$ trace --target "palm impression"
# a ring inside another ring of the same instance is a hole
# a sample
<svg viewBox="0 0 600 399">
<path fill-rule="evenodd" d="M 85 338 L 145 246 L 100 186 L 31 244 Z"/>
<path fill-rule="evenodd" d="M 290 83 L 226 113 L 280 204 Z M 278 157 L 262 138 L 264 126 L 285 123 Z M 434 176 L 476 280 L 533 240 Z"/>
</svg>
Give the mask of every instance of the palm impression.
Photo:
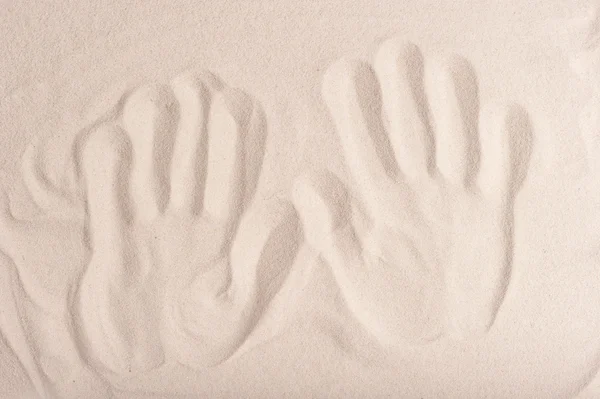
<svg viewBox="0 0 600 399">
<path fill-rule="evenodd" d="M 300 179 L 295 186 L 294 201 L 303 221 L 308 239 L 330 265 L 349 308 L 371 333 L 384 343 L 427 342 L 445 332 L 461 338 L 480 336 L 490 329 L 505 295 L 511 272 L 513 203 L 526 171 L 529 157 L 531 135 L 526 114 L 516 106 L 491 108 L 480 115 L 477 82 L 473 70 L 466 60 L 456 56 L 424 66 L 422 55 L 416 46 L 391 40 L 382 45 L 376 56 L 373 70 L 366 63 L 342 60 L 329 67 L 324 79 L 323 96 L 336 127 L 353 183 L 353 190 L 349 194 L 330 172 Z M 354 205 L 364 208 L 369 224 L 363 229 L 348 219 Z"/>
<path fill-rule="evenodd" d="M 42 302 L 49 297 L 52 312 L 73 317 L 74 339 L 85 360 L 102 373 L 121 375 L 149 370 L 171 360 L 193 367 L 213 366 L 230 358 L 245 341 L 269 305 L 260 273 L 273 273 L 270 291 L 275 290 L 294 260 L 297 247 L 297 224 L 293 206 L 277 200 L 260 207 L 251 204 L 261 170 L 267 124 L 257 103 L 241 91 L 227 87 L 209 72 L 183 74 L 167 85 L 149 85 L 138 87 L 123 96 L 114 109 L 80 133 L 74 147 L 76 192 L 66 195 L 30 176 L 28 187 L 38 190 L 33 199 L 45 206 L 61 204 L 71 208 L 56 220 L 70 238 L 78 236 L 68 253 L 79 254 L 83 247 L 88 254 L 77 258 L 88 259 L 83 266 L 73 266 L 72 275 L 55 277 L 65 280 L 61 292 L 68 291 L 68 304 L 60 306 L 59 293 L 46 294 L 35 302 Z M 44 231 L 45 224 L 33 225 L 15 220 L 7 210 L 4 236 L 22 238 L 14 241 L 14 248 L 26 242 L 27 230 Z M 16 264 L 23 278 L 35 287 L 44 285 L 38 280 L 57 266 L 42 267 Z M 65 214 L 70 218 L 83 217 L 82 223 L 61 220 Z M 20 262 L 18 247 L 11 258 Z M 30 167 L 32 154 L 26 154 Z M 59 240 L 58 246 L 71 244 Z M 79 197 L 83 206 L 72 200 Z"/>
<path fill-rule="evenodd" d="M 215 365 L 230 357 L 248 335 L 259 314 L 257 271 L 265 261 L 285 266 L 286 253 L 293 248 L 294 235 L 293 210 L 288 206 L 271 207 L 263 212 L 246 213 L 261 169 L 264 135 L 255 103 L 242 92 L 222 86 L 213 76 L 180 76 L 169 86 L 143 86 L 130 94 L 115 117 L 94 127 L 81 148 L 81 171 L 86 190 L 88 220 L 93 252 L 79 291 L 79 317 L 90 347 L 97 351 L 92 355 L 111 370 L 148 369 L 170 358 L 195 367 Z M 279 240 L 276 245 L 269 245 L 272 239 Z"/>
</svg>

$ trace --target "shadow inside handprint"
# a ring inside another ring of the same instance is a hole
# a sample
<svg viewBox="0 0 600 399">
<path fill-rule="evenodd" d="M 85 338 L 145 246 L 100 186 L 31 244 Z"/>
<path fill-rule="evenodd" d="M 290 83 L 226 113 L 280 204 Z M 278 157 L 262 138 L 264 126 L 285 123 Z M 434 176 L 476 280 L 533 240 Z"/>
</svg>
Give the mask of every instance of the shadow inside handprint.
<svg viewBox="0 0 600 399">
<path fill-rule="evenodd" d="M 532 136 L 527 114 L 518 107 L 492 107 L 480 113 L 477 82 L 473 68 L 465 59 L 456 56 L 426 65 L 418 47 L 392 39 L 382 44 L 375 58 L 374 71 L 365 63 L 342 60 L 330 67 L 324 77 L 323 97 L 333 119 L 352 178 L 352 191 L 347 193 L 337 178 L 327 173 L 299 180 L 294 193 L 294 201 L 303 221 L 308 241 L 319 250 L 330 265 L 350 310 L 377 339 L 387 344 L 428 342 L 446 333 L 461 339 L 480 337 L 491 328 L 506 292 L 511 274 L 513 243 L 512 231 L 514 199 L 527 173 Z M 366 209 L 370 225 L 366 231 L 358 231 L 349 216 L 352 203 L 357 203 Z"/>
<path fill-rule="evenodd" d="M 254 101 L 242 92 L 225 87 L 210 73 L 199 75 L 181 75 L 168 86 L 157 85 L 140 87 L 130 93 L 115 117 L 98 125 L 80 145 L 80 173 L 85 189 L 87 225 L 92 255 L 78 290 L 77 317 L 88 356 L 107 372 L 120 374 L 152 369 L 171 359 L 193 367 L 204 367 L 218 364 L 230 357 L 246 338 L 263 311 L 258 275 L 261 269 L 271 267 L 284 271 L 290 267 L 298 246 L 294 208 L 286 204 L 269 204 L 265 209 L 249 208 L 261 168 L 265 130 L 264 117 Z"/>
</svg>

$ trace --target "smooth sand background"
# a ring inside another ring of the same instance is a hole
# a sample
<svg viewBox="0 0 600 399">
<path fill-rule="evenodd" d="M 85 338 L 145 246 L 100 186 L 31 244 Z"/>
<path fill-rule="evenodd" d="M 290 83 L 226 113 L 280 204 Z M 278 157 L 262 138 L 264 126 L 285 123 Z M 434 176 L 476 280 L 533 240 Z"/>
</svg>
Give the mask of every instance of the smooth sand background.
<svg viewBox="0 0 600 399">
<path fill-rule="evenodd" d="M 101 114 L 127 86 L 149 79 L 166 79 L 189 67 L 211 69 L 230 85 L 245 89 L 261 102 L 267 115 L 270 137 L 258 197 L 267 198 L 286 191 L 297 173 L 326 166 L 343 174 L 341 153 L 320 96 L 322 74 L 329 64 L 341 56 L 369 58 L 379 42 L 395 34 L 419 44 L 426 54 L 459 52 L 470 60 L 478 73 L 482 101 L 505 101 L 521 103 L 531 114 L 537 140 L 534 187 L 543 187 L 546 176 L 576 177 L 582 174 L 584 149 L 576 128 L 578 113 L 590 93 L 570 70 L 561 42 L 560 19 L 573 14 L 578 6 L 558 1 L 510 1 L 499 3 L 491 0 L 472 2 L 439 1 L 331 2 L 175 2 L 41 2 L 29 5 L 4 1 L 0 13 L 0 113 L 0 168 L 9 179 L 17 174 L 19 157 L 32 137 L 56 135 L 66 143 L 83 123 Z M 335 325 L 311 337 L 296 323 L 289 334 L 226 368 L 204 373 L 162 372 L 166 380 L 151 375 L 123 383 L 123 387 L 184 392 L 201 389 L 206 395 L 232 396 L 251 389 L 256 396 L 281 394 L 345 396 L 358 392 L 375 394 L 400 393 L 406 397 L 460 397 L 473 392 L 492 397 L 570 396 L 594 363 L 600 341 L 594 321 L 598 309 L 591 306 L 594 281 L 592 261 L 572 272 L 565 268 L 568 256 L 530 268 L 523 253 L 519 265 L 525 272 L 517 275 L 528 289 L 509 301 L 516 314 L 499 321 L 506 326 L 514 323 L 511 333 L 494 341 L 495 351 L 486 355 L 487 346 L 463 348 L 442 343 L 423 352 L 406 350 L 392 368 L 370 351 L 364 337 L 345 338 Z M 553 224 L 547 215 L 563 212 L 533 199 L 523 209 L 536 212 L 539 227 L 527 229 L 523 240 L 539 241 L 540 247 L 550 244 L 535 232 Z M 317 285 L 305 295 L 314 299 L 302 313 L 339 306 L 326 289 Z M 26 381 L 15 370 L 13 359 L 3 347 L 0 375 L 15 375 L 6 386 L 15 393 Z M 350 319 L 342 319 L 338 324 L 359 331 Z M 62 151 L 61 140 L 56 140 L 50 151 Z M 327 337 L 330 328 L 341 343 Z M 585 207 L 579 215 L 590 216 Z M 357 360 L 367 358 L 368 367 Z"/>
</svg>

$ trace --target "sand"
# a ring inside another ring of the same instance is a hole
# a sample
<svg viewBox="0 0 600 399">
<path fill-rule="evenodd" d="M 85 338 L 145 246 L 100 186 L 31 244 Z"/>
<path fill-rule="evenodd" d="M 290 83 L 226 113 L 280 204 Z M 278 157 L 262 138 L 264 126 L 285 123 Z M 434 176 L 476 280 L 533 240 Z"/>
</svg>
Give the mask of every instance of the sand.
<svg viewBox="0 0 600 399">
<path fill-rule="evenodd" d="M 348 397 L 457 398 L 600 398 L 600 230 L 600 146 L 598 142 L 600 91 L 598 33 L 600 3 L 523 2 L 382 2 L 376 5 L 358 0 L 346 3 L 242 2 L 131 2 L 7 4 L 1 9 L 0 116 L 0 306 L 0 396 L 5 398 Z"/>
</svg>

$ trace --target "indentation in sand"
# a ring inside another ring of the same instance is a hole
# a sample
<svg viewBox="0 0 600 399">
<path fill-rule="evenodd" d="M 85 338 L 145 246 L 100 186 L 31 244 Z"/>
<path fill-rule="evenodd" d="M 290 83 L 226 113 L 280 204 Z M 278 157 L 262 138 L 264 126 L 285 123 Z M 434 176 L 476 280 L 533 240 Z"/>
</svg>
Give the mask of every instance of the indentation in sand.
<svg viewBox="0 0 600 399">
<path fill-rule="evenodd" d="M 323 96 L 336 127 L 353 180 L 351 193 L 330 173 L 306 177 L 296 182 L 294 200 L 303 220 L 308 241 L 319 250 L 331 266 L 349 308 L 371 333 L 383 343 L 425 343 L 445 333 L 464 339 L 481 336 L 489 330 L 501 305 L 510 279 L 513 245 L 512 227 L 514 198 L 525 176 L 531 149 L 531 133 L 527 115 L 518 106 L 494 107 L 480 113 L 476 75 L 468 61 L 457 56 L 425 63 L 418 47 L 391 39 L 383 44 L 375 57 L 374 70 L 364 62 L 341 60 L 330 67 L 324 77 Z M 372 225 L 365 232 L 358 231 L 349 218 L 349 201 L 363 202 Z"/>
<path fill-rule="evenodd" d="M 212 367 L 230 358 L 244 342 L 264 314 L 277 287 L 257 280 L 266 268 L 274 274 L 273 283 L 281 287 L 298 249 L 299 230 L 292 204 L 280 201 L 257 204 L 252 202 L 261 171 L 266 133 L 265 116 L 256 101 L 240 90 L 229 88 L 210 72 L 180 74 L 169 85 L 144 85 L 127 92 L 114 108 L 82 130 L 74 142 L 71 178 L 75 187 L 60 187 L 48 181 L 39 161 L 42 155 L 34 141 L 23 157 L 24 182 L 44 216 L 41 220 L 19 220 L 12 215 L 7 195 L 3 190 L 0 236 L 1 248 L 15 263 L 20 285 L 34 308 L 22 311 L 37 320 L 28 326 L 36 338 L 37 368 L 47 371 L 51 365 L 66 363 L 46 377 L 52 384 L 68 378 L 81 360 L 76 353 L 104 376 L 123 375 L 150 370 L 172 360 L 192 367 Z M 64 348 L 71 347 L 75 356 L 65 363 L 58 354 L 43 351 L 50 337 L 44 329 L 53 329 Z M 42 317 L 35 308 L 49 312 Z"/>
<path fill-rule="evenodd" d="M 293 227 L 293 209 L 281 208 L 275 216 L 257 218 L 245 215 L 262 163 L 262 148 L 247 149 L 246 142 L 264 142 L 264 137 L 254 141 L 251 136 L 264 136 L 257 106 L 245 93 L 224 86 L 208 72 L 200 74 L 180 76 L 169 86 L 143 86 L 130 93 L 117 119 L 100 127 L 90 135 L 81 152 L 81 169 L 86 186 L 92 256 L 79 290 L 81 326 L 93 356 L 113 372 L 144 371 L 156 367 L 169 358 L 194 367 L 212 366 L 226 360 L 245 339 L 257 316 L 256 273 L 271 235 L 282 223 Z M 278 232 L 281 246 L 291 246 L 294 239 L 290 230 L 285 236 Z"/>
</svg>

